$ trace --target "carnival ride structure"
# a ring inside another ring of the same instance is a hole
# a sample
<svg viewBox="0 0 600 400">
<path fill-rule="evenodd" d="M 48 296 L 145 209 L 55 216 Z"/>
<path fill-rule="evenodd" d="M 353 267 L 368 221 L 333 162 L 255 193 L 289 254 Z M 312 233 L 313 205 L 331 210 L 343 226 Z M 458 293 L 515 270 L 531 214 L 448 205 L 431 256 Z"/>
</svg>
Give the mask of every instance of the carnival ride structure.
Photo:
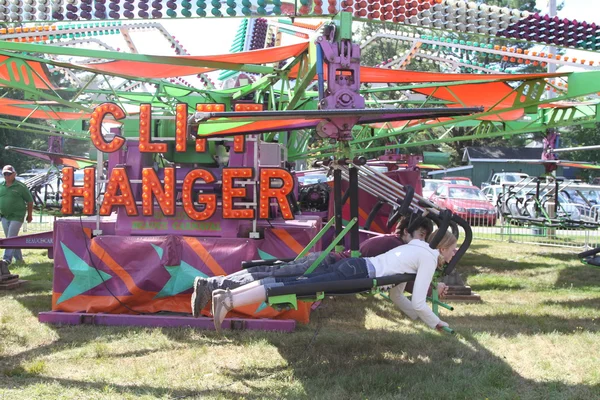
<svg viewBox="0 0 600 400">
<path fill-rule="evenodd" d="M 21 2 L 0 9 L 0 19 L 22 24 L 0 30 L 0 84 L 23 93 L 23 99 L 1 98 L 2 127 L 66 138 L 92 141 L 98 150 L 95 170 L 86 167 L 83 185 L 78 188 L 68 167 L 63 173 L 63 212 L 68 215 L 73 197 L 83 197 L 83 217 L 57 219 L 50 248 L 47 234 L 1 241 L 2 247 L 46 247 L 55 260 L 52 311 L 44 317 L 52 321 L 78 313 L 189 313 L 189 296 L 194 276 L 235 272 L 245 260 L 294 257 L 323 248 L 319 239 L 335 223 L 334 238 L 324 250 L 339 249 L 344 234 L 351 232 L 350 248 L 357 254 L 360 226 L 384 233 L 401 213 L 415 213 L 433 218 L 440 226 L 462 227 L 468 235 L 446 272 L 451 271 L 470 244 L 469 225 L 420 197 L 418 171 L 396 171 L 389 177 L 366 165 L 363 154 L 449 142 L 537 132 L 557 127 L 593 123 L 598 119 L 596 102 L 571 102 L 600 92 L 598 71 L 559 73 L 504 74 L 427 73 L 402 70 L 419 57 L 439 57 L 425 52 L 434 46 L 488 54 L 540 68 L 546 63 L 575 64 L 594 70 L 594 62 L 517 50 L 520 41 L 596 51 L 596 26 L 459 1 L 330 2 L 326 13 L 320 1 L 282 2 L 211 2 L 210 15 L 239 15 L 253 17 L 242 21 L 230 54 L 219 56 L 187 56 L 185 49 L 156 22 L 140 22 L 136 19 L 163 18 L 161 1 L 123 2 L 94 2 Z M 329 223 L 319 215 L 293 215 L 295 191 L 286 171 L 291 162 L 310 159 L 332 170 L 334 185 Z M 390 21 L 407 27 L 435 28 L 430 34 L 405 34 L 392 38 L 384 30 L 362 44 L 363 48 L 379 40 L 400 40 L 411 44 L 408 54 L 378 67 L 360 66 L 360 46 L 352 43 L 352 22 L 364 19 Z M 246 316 L 308 319 L 309 306 L 295 301 L 292 293 L 271 293 L 270 304 L 293 304 L 298 310 L 282 312 L 260 305 L 234 311 Z M 176 56 L 138 55 L 132 34 L 137 30 L 159 30 L 175 50 Z M 166 17 L 191 18 L 191 3 L 167 1 Z M 442 42 L 442 32 L 478 34 L 479 42 Z M 100 38 L 121 34 L 129 52 L 115 50 Z M 78 162 L 56 150 L 39 154 L 63 165 Z M 227 88 L 220 90 L 209 75 L 218 69 Z M 198 1 L 194 11 L 198 17 L 208 16 L 206 2 Z M 333 18 L 333 24 L 302 18 L 307 15 Z M 397 100 L 380 100 L 380 93 L 397 93 Z M 497 39 L 514 41 L 513 47 L 493 44 Z M 450 60 L 460 67 L 492 68 Z M 321 287 L 311 289 L 311 294 L 336 292 Z M 462 135 L 451 136 L 451 127 L 464 127 Z M 275 173 L 273 177 L 259 175 L 262 168 Z M 282 44 L 283 35 L 295 39 L 291 44 Z"/>
</svg>

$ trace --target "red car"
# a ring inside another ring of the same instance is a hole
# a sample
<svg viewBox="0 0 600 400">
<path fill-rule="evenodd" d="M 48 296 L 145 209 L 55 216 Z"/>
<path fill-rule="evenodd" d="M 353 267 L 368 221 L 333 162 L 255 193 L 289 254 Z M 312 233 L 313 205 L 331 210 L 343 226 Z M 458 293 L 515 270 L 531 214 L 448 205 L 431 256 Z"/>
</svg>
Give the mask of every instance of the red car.
<svg viewBox="0 0 600 400">
<path fill-rule="evenodd" d="M 447 208 L 473 225 L 482 224 L 488 226 L 493 226 L 496 222 L 496 210 L 479 188 L 472 186 L 449 184 L 440 186 L 431 196 L 431 200 L 440 207 Z"/>
<path fill-rule="evenodd" d="M 442 179 L 449 182 L 446 183 L 450 184 L 465 185 L 472 186 L 472 182 L 470 178 L 464 177 L 443 177 Z"/>
</svg>

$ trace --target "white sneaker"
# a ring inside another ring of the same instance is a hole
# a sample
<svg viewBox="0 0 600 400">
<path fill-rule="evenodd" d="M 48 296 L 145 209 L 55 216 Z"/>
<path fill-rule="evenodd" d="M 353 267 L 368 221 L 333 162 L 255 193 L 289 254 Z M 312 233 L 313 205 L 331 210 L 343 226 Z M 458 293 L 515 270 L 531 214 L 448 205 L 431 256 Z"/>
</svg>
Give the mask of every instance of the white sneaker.
<svg viewBox="0 0 600 400">
<path fill-rule="evenodd" d="M 215 329 L 219 333 L 221 330 L 221 326 L 227 314 L 233 307 L 233 296 L 231 292 L 227 290 L 218 289 L 218 290 L 213 291 L 212 304 L 212 310 Z"/>
</svg>

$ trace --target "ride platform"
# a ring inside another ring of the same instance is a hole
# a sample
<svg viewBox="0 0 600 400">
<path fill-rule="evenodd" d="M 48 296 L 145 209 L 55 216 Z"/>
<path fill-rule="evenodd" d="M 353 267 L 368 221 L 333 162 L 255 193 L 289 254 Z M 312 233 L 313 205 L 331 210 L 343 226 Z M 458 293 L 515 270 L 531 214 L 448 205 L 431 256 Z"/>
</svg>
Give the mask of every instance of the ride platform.
<svg viewBox="0 0 600 400">
<path fill-rule="evenodd" d="M 194 318 L 190 316 L 182 315 L 171 315 L 165 314 L 143 315 L 112 314 L 102 313 L 83 313 L 61 312 L 52 311 L 50 312 L 40 312 L 38 316 L 39 321 L 43 323 L 71 325 L 127 326 L 156 327 L 168 327 L 172 328 L 183 327 L 188 327 L 205 330 L 214 330 L 214 323 L 212 318 Z M 253 330 L 270 331 L 293 332 L 296 326 L 296 321 L 291 319 L 282 320 L 266 319 L 226 318 L 222 325 L 222 329 L 235 330 Z"/>
</svg>

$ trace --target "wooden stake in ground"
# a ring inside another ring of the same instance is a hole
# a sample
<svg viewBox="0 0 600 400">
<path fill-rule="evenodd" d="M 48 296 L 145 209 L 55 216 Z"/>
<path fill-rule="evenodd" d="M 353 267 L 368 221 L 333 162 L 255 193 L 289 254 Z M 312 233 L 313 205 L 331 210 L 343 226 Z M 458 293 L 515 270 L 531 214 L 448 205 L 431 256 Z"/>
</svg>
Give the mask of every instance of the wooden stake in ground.
<svg viewBox="0 0 600 400">
<path fill-rule="evenodd" d="M 481 302 L 481 297 L 477 294 L 472 292 L 470 286 L 467 286 L 462 278 L 455 269 L 448 275 L 444 277 L 442 281 L 448 286 L 448 291 L 444 299 L 446 301 L 458 301 Z"/>
<path fill-rule="evenodd" d="M 26 281 L 19 281 L 19 275 L 11 274 L 8 268 L 9 263 L 4 260 L 0 260 L 0 290 L 10 290 L 19 287 L 23 283 L 18 283 Z"/>
</svg>

